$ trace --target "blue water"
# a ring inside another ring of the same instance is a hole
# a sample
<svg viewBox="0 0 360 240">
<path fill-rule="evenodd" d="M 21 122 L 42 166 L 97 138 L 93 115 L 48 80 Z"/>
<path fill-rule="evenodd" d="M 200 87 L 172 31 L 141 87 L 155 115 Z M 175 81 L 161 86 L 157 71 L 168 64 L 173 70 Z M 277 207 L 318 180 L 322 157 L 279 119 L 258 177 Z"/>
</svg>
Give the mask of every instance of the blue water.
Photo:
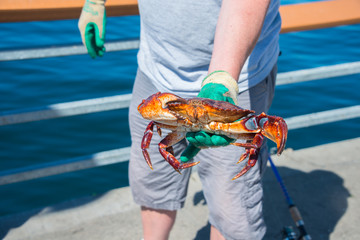
<svg viewBox="0 0 360 240">
<path fill-rule="evenodd" d="M 8 110 L 28 108 L 63 102 L 130 93 L 136 72 L 136 50 L 106 53 L 104 57 L 93 60 L 87 55 L 18 61 L 0 62 L 0 112 Z M 128 146 L 130 142 L 126 109 L 93 114 L 0 127 L 0 171 L 15 168 L 76 157 Z M 127 174 L 127 162 L 109 166 L 59 175 L 0 187 L 0 216 L 14 213 L 88 195 L 97 195 L 111 189 L 128 185 Z M 279 59 L 279 72 L 311 68 L 360 60 L 360 25 L 353 25 L 296 33 L 282 34 L 280 38 L 281 55 Z M 293 116 L 360 104 L 360 74 L 282 86 L 277 87 L 271 113 L 285 117 Z M 0 24 L 0 51 L 4 50 L 80 44 L 76 20 Z M 346 121 L 290 131 L 287 147 L 298 149 L 353 138 L 360 136 L 360 118 Z M 122 39 L 133 39 L 139 37 L 139 16 L 108 18 L 107 42 Z"/>
</svg>

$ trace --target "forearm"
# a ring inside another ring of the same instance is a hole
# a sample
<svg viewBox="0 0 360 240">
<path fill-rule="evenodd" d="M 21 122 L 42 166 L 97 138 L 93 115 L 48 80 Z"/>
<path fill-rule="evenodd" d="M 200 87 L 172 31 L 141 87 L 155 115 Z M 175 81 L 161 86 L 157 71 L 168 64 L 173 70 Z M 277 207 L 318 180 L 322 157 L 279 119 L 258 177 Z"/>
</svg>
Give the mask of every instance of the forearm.
<svg viewBox="0 0 360 240">
<path fill-rule="evenodd" d="M 210 73 L 217 70 L 223 70 L 228 72 L 236 81 L 247 58 L 250 54 L 257 42 L 270 1 L 271 0 L 224 0 L 222 4 L 216 29 L 213 52 L 208 72 Z"/>
</svg>

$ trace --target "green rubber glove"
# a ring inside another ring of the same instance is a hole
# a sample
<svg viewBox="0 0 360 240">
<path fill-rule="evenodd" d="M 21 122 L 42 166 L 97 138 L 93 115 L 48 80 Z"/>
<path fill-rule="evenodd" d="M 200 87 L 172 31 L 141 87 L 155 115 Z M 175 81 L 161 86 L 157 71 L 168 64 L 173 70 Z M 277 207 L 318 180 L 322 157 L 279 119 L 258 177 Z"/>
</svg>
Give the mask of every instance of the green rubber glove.
<svg viewBox="0 0 360 240">
<path fill-rule="evenodd" d="M 78 24 L 83 44 L 85 45 L 90 56 L 94 58 L 97 56 L 103 56 L 105 49 L 104 45 L 105 41 L 105 27 L 106 21 L 105 0 L 86 0 L 81 13 Z"/>
<path fill-rule="evenodd" d="M 238 87 L 237 82 L 230 74 L 224 71 L 215 71 L 207 76 L 203 81 L 201 90 L 198 95 L 198 97 L 211 99 L 225 101 L 229 102 L 233 104 L 237 104 Z M 210 134 L 203 131 L 197 132 L 189 132 L 186 137 L 190 144 L 189 145 L 182 154 L 180 158 L 181 162 L 186 162 L 190 160 L 199 152 L 201 148 L 215 147 L 220 146 L 224 146 L 228 145 L 236 140 L 223 135 Z"/>
</svg>

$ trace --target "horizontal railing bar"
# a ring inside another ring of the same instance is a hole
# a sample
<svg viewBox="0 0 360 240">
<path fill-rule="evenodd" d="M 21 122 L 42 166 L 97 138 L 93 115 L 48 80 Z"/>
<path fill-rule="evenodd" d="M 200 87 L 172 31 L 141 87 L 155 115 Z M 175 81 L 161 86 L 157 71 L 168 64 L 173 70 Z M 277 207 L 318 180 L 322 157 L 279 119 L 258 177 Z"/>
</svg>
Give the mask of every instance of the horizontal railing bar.
<svg viewBox="0 0 360 240">
<path fill-rule="evenodd" d="M 131 94 L 125 94 L 127 95 L 122 95 L 77 101 L 50 105 L 41 107 L 19 110 L 0 112 L 0 126 L 9 125 L 42 120 L 92 113 L 103 111 L 114 110 L 126 108 L 129 106 L 131 98 Z M 281 85 L 299 82 L 303 81 L 318 80 L 322 75 L 328 78 L 353 74 L 360 73 L 360 62 L 355 62 L 353 63 L 347 63 L 330 66 L 295 71 L 284 73 L 279 73 L 277 77 L 277 85 Z"/>
<path fill-rule="evenodd" d="M 123 148 L 107 151 L 101 152 L 88 156 L 81 157 L 65 160 L 53 162 L 42 164 L 34 165 L 27 167 L 0 172 L 0 185 L 4 185 L 44 177 L 56 175 L 64 173 L 96 167 L 108 165 L 116 163 L 128 161 L 130 157 L 130 147 Z"/>
<path fill-rule="evenodd" d="M 333 0 L 331 1 L 317 1 L 313 2 L 284 5 L 280 5 L 280 13 L 282 20 L 282 25 L 281 32 L 299 31 L 323 28 L 356 23 L 360 23 L 360 11 L 359 13 L 360 3 L 358 0 Z M 0 5 L 0 22 L 36 21 L 70 19 L 75 19 L 79 18 L 84 1 L 82 0 L 63 1 L 53 0 L 1 0 Z M 139 14 L 138 8 L 136 0 L 107 0 L 106 3 L 107 16 L 114 16 L 135 15 Z"/>
<path fill-rule="evenodd" d="M 276 85 L 282 85 L 295 83 L 307 81 L 317 80 L 347 75 L 356 74 L 360 73 L 360 61 L 356 62 L 346 63 L 340 64 L 320 67 L 309 69 L 299 70 L 283 73 L 279 73 L 277 76 Z"/>
<path fill-rule="evenodd" d="M 0 22 L 42 21 L 70 19 L 78 19 L 85 1 L 83 0 L 67 0 L 65 1 L 53 0 L 0 0 Z M 106 0 L 106 16 L 116 16 L 139 15 L 137 0 Z"/>
<path fill-rule="evenodd" d="M 86 48 L 82 45 L 74 45 L 72 46 L 65 46 L 51 47 L 32 49 L 11 50 L 7 51 L 0 51 L 0 61 L 8 61 L 21 60 L 42 58 L 55 57 L 67 56 L 76 55 L 87 54 Z M 139 40 L 125 40 L 123 41 L 119 41 L 106 43 L 105 46 L 107 52 L 117 51 L 121 51 L 137 49 L 139 48 Z"/>
<path fill-rule="evenodd" d="M 54 104 L 43 107 L 34 108 L 16 111 L 8 111 L 0 113 L 0 126 L 29 122 L 56 118 L 72 116 L 112 110 L 127 108 L 129 106 L 132 94 L 125 94 L 123 95 L 119 95 L 108 97 L 84 100 L 65 103 Z"/>
<path fill-rule="evenodd" d="M 123 162 L 129 160 L 130 154 L 130 147 L 124 148 L 97 153 L 93 155 L 49 163 L 42 164 L 21 168 L 0 172 L 0 185 L 3 185 L 13 183 L 49 176 L 85 169 L 94 167 Z M 312 126 L 360 117 L 360 105 L 349 107 L 308 114 L 284 119 L 287 123 L 289 130 Z"/>
<path fill-rule="evenodd" d="M 312 30 L 314 29 L 327 28 L 342 25 L 346 25 L 358 23 L 360 22 L 360 0 L 331 0 L 329 1 L 317 1 L 302 3 L 283 5 L 280 8 L 280 13 L 282 20 L 282 25 L 281 32 L 284 33 L 296 31 Z"/>
<path fill-rule="evenodd" d="M 348 107 L 332 110 L 330 110 L 314 113 L 303 115 L 287 118 L 285 120 L 288 125 L 290 130 L 314 126 L 322 124 L 330 123 L 345 120 L 347 120 L 360 117 L 360 104 L 355 106 Z"/>
</svg>

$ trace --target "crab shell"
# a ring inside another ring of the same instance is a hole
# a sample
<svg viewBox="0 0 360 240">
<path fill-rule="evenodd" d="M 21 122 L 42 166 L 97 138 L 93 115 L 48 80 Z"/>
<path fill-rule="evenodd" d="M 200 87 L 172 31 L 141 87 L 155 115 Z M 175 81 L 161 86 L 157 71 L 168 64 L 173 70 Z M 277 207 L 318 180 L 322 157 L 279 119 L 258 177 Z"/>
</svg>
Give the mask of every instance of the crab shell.
<svg viewBox="0 0 360 240">
<path fill-rule="evenodd" d="M 231 123 L 254 112 L 255 111 L 243 109 L 237 106 L 227 102 L 203 98 L 195 98 L 185 99 L 170 93 L 161 93 L 159 92 L 152 95 L 141 103 L 138 107 L 138 110 L 143 118 L 154 121 L 156 122 L 173 126 L 181 126 L 185 122 L 182 120 L 188 120 L 186 122 L 192 125 L 188 131 L 198 131 L 198 126 L 206 131 L 206 127 L 205 126 L 213 122 Z"/>
</svg>

